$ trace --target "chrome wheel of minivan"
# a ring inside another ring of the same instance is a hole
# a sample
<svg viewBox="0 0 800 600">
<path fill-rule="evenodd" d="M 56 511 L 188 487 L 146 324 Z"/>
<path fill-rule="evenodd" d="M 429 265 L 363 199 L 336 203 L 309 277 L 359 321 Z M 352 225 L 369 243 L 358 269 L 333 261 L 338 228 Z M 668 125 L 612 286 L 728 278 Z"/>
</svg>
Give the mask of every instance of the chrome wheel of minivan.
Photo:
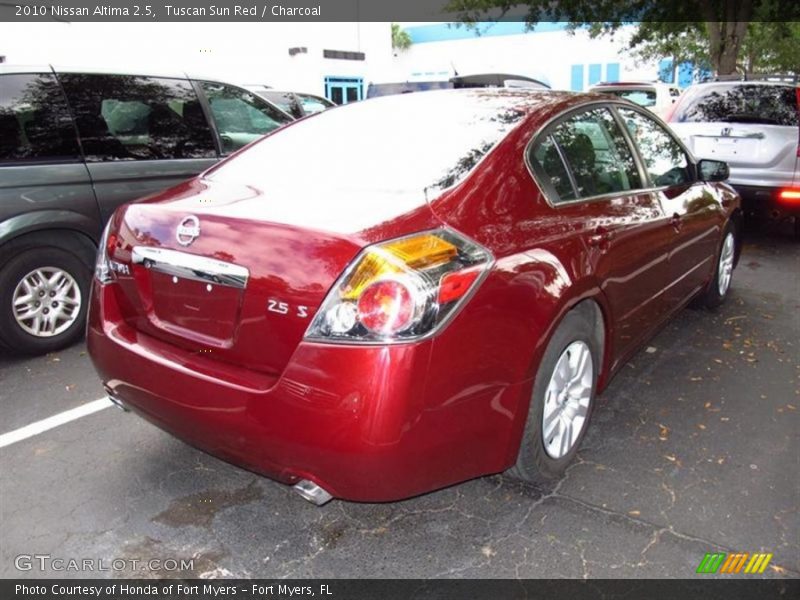
<svg viewBox="0 0 800 600">
<path fill-rule="evenodd" d="M 62 269 L 50 266 L 35 269 L 26 274 L 18 283 L 12 296 L 12 311 L 18 326 L 31 335 L 42 338 L 55 336 L 69 329 L 77 319 L 81 311 L 82 295 L 77 282 L 71 274 Z"/>
</svg>

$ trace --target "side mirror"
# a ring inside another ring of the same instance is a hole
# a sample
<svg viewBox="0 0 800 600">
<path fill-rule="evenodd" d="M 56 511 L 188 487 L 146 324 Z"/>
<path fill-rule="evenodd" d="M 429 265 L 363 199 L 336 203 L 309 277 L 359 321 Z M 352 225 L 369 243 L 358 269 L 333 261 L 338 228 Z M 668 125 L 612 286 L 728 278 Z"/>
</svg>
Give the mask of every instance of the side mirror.
<svg viewBox="0 0 800 600">
<path fill-rule="evenodd" d="M 699 178 L 702 181 L 712 182 L 717 181 L 724 181 L 728 179 L 730 175 L 728 164 L 726 162 L 722 161 L 707 159 L 701 159 L 697 165 Z"/>
</svg>

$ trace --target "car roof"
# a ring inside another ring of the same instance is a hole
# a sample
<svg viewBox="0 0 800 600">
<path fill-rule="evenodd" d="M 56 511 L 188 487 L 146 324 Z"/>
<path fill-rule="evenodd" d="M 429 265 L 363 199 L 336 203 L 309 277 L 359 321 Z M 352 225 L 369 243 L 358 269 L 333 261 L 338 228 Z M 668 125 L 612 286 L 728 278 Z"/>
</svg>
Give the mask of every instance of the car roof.
<svg viewBox="0 0 800 600">
<path fill-rule="evenodd" d="M 788 82 L 778 81 L 748 80 L 735 80 L 733 81 L 711 81 L 696 83 L 688 87 L 693 88 L 697 88 L 714 86 L 715 87 L 729 87 L 745 85 L 750 86 L 773 86 L 796 88 L 798 84 Z"/>
<path fill-rule="evenodd" d="M 314 96 L 321 98 L 325 97 L 315 93 L 303 91 L 284 89 L 269 88 L 262 91 L 273 93 L 277 93 L 281 94 L 286 93 L 298 94 Z"/>
<path fill-rule="evenodd" d="M 634 87 L 679 87 L 673 83 L 640 81 L 623 81 L 621 82 L 600 82 L 592 85 L 589 89 L 602 88 L 611 88 Z"/>
<path fill-rule="evenodd" d="M 0 74 L 50 73 L 54 71 L 58 73 L 79 73 L 136 76 L 182 79 L 189 79 L 230 84 L 242 87 L 241 85 L 233 83 L 217 76 L 195 72 L 189 72 L 172 69 L 164 69 L 157 66 L 123 67 L 96 65 L 68 65 L 50 64 L 24 65 L 0 64 Z"/>
</svg>

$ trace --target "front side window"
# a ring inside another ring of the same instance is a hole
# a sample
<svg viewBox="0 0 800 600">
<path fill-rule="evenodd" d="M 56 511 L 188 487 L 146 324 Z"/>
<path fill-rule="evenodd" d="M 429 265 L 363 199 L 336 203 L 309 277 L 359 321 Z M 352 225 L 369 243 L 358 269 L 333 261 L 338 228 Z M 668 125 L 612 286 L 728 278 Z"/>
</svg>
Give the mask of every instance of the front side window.
<svg viewBox="0 0 800 600">
<path fill-rule="evenodd" d="M 200 85 L 208 100 L 222 145 L 223 153 L 227 154 L 236 150 L 291 121 L 290 117 L 249 91 L 224 84 L 204 82 Z"/>
<path fill-rule="evenodd" d="M 41 161 L 78 161 L 80 154 L 74 128 L 64 98 L 54 74 L 45 73 L 41 74 L 9 74 L 0 76 L 0 162 Z"/>
<path fill-rule="evenodd" d="M 553 202 L 561 202 L 578 198 L 584 198 L 626 191 L 641 188 L 642 184 L 633 155 L 610 110 L 603 108 L 583 112 L 562 122 L 545 138 L 534 146 L 530 158 L 532 164 L 553 188 L 550 195 Z M 567 177 L 571 187 L 566 186 Z"/>
<path fill-rule="evenodd" d="M 684 184 L 692 181 L 687 155 L 677 141 L 654 120 L 634 110 L 620 107 L 618 110 L 639 150 L 646 169 L 653 184 L 660 187 Z"/>
<path fill-rule="evenodd" d="M 87 162 L 115 160 L 140 160 L 194 158 L 210 158 L 216 156 L 212 134 L 199 101 L 190 83 L 183 80 L 121 75 L 75 74 L 59 74 L 75 117 Z"/>
</svg>

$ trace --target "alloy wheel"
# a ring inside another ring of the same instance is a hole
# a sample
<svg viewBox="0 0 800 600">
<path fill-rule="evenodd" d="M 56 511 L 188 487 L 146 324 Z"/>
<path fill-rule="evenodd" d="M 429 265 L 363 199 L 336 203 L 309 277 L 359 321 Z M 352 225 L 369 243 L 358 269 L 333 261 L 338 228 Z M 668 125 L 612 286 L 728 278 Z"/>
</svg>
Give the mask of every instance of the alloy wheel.
<svg viewBox="0 0 800 600">
<path fill-rule="evenodd" d="M 734 263 L 734 235 L 730 232 L 726 235 L 720 255 L 718 267 L 718 290 L 720 297 L 725 296 L 730 285 Z"/>
<path fill-rule="evenodd" d="M 561 459 L 573 448 L 585 426 L 592 394 L 594 369 L 591 351 L 588 345 L 582 341 L 574 341 L 564 350 L 557 361 L 546 391 L 542 417 L 542 432 L 544 449 L 552 459 Z"/>
</svg>

